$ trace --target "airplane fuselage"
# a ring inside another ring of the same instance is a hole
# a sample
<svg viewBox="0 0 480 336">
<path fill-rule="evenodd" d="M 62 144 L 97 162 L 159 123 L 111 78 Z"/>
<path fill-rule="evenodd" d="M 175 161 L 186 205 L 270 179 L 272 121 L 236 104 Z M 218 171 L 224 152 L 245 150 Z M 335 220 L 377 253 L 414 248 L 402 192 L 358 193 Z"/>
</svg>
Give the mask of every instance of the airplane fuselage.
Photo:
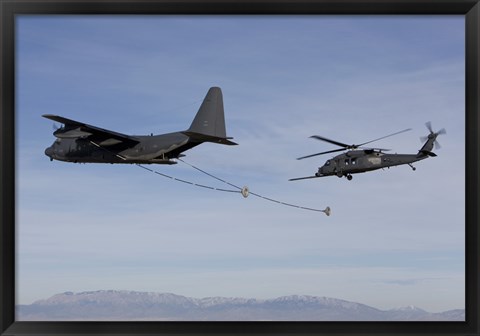
<svg viewBox="0 0 480 336">
<path fill-rule="evenodd" d="M 53 159 L 61 161 L 79 163 L 139 163 L 176 164 L 172 159 L 179 157 L 180 153 L 175 151 L 181 147 L 183 152 L 200 144 L 200 142 L 194 141 L 188 136 L 180 132 L 159 135 L 141 136 L 131 136 L 139 143 L 130 148 L 118 148 L 115 143 L 109 144 L 109 142 L 98 143 L 84 138 L 59 138 L 49 147 L 45 151 L 46 155 Z"/>
</svg>

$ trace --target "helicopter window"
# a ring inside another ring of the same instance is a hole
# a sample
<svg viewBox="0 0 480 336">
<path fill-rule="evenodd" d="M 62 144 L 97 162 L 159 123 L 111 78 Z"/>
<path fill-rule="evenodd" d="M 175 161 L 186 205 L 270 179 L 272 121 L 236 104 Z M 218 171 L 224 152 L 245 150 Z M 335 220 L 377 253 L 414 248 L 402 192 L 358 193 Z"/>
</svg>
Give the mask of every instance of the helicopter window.
<svg viewBox="0 0 480 336">
<path fill-rule="evenodd" d="M 325 164 L 325 166 L 329 166 L 330 164 L 330 160 L 327 160 Z"/>
<path fill-rule="evenodd" d="M 349 164 L 349 159 L 345 159 L 345 165 L 348 166 Z"/>
<path fill-rule="evenodd" d="M 351 160 L 351 164 L 354 165 L 356 164 L 356 158 L 352 158 Z"/>
<path fill-rule="evenodd" d="M 61 139 L 57 138 L 55 141 L 56 144 L 60 144 L 61 143 Z"/>
</svg>

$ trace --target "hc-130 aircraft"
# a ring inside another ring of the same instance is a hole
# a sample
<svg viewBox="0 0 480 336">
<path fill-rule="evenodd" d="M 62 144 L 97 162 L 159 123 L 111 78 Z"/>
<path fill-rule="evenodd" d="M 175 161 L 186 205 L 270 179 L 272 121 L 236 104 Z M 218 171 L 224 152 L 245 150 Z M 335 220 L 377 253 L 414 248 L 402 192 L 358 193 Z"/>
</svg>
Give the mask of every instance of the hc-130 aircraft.
<svg viewBox="0 0 480 336">
<path fill-rule="evenodd" d="M 55 115 L 45 114 L 44 117 L 65 125 L 52 133 L 57 138 L 53 144 L 45 150 L 45 154 L 52 160 L 79 163 L 99 163 L 176 164 L 175 158 L 184 157 L 181 153 L 204 142 L 209 142 L 227 145 L 238 145 L 228 139 L 234 139 L 226 136 L 223 100 L 221 89 L 217 87 L 211 87 L 208 92 L 188 130 L 158 135 L 128 135 L 104 129 Z"/>
<path fill-rule="evenodd" d="M 430 132 L 427 136 L 421 139 L 426 142 L 420 149 L 417 154 L 387 154 L 382 152 L 389 149 L 373 148 L 365 148 L 358 150 L 361 146 L 398 134 L 411 130 L 407 129 L 386 136 L 357 145 L 349 145 L 323 137 L 316 135 L 310 136 L 312 138 L 323 141 L 342 147 L 342 148 L 309 155 L 298 158 L 299 160 L 319 155 L 341 151 L 349 150 L 330 159 L 312 176 L 293 178 L 289 181 L 308 179 L 329 176 L 345 177 L 350 181 L 352 178 L 352 174 L 362 173 L 366 172 L 394 166 L 407 164 L 414 170 L 412 163 L 431 157 L 438 156 L 432 150 L 434 146 L 438 149 L 440 146 L 436 139 L 438 135 L 446 133 L 445 129 L 435 132 L 432 130 L 431 123 L 427 121 L 426 126 Z"/>
</svg>

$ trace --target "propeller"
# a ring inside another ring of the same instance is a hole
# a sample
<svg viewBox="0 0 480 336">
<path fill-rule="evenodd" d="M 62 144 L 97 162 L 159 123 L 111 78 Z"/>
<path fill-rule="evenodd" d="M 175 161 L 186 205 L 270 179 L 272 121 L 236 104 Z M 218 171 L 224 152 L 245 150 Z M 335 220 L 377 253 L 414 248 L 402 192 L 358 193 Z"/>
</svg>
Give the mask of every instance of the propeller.
<svg viewBox="0 0 480 336">
<path fill-rule="evenodd" d="M 436 140 L 436 137 L 439 135 L 447 134 L 445 128 L 443 128 L 437 132 L 434 132 L 430 121 L 429 121 L 425 123 L 425 125 L 430 133 L 428 136 L 424 136 L 420 138 L 422 142 L 426 142 L 429 138 L 435 137 L 434 145 L 436 149 L 440 149 L 441 147 L 440 143 Z"/>
<path fill-rule="evenodd" d="M 310 137 L 315 139 L 327 142 L 334 145 L 343 147 L 339 149 L 322 152 L 301 157 L 296 159 L 299 160 L 315 156 L 347 150 L 360 148 L 364 148 L 363 146 L 370 143 L 389 137 L 402 133 L 412 130 L 409 128 L 404 130 L 390 134 L 385 136 L 356 145 L 354 144 L 350 145 L 340 142 L 323 137 L 322 136 L 314 135 Z M 387 151 L 390 149 L 376 148 L 365 148 L 367 149 L 375 149 L 383 151 Z"/>
</svg>

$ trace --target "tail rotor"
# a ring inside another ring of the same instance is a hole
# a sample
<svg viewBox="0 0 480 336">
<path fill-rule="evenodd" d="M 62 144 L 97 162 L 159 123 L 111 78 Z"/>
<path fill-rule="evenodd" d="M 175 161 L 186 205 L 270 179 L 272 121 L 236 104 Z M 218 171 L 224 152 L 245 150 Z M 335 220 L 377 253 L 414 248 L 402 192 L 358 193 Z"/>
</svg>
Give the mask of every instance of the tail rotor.
<svg viewBox="0 0 480 336">
<path fill-rule="evenodd" d="M 436 149 L 440 149 L 441 147 L 440 143 L 436 140 L 437 136 L 440 135 L 446 134 L 446 132 L 445 128 L 443 128 L 436 132 L 434 132 L 430 121 L 429 121 L 425 123 L 425 125 L 429 131 L 430 132 L 428 136 L 424 136 L 419 139 L 423 142 L 425 142 L 429 139 L 434 139 L 434 145 Z"/>
</svg>

